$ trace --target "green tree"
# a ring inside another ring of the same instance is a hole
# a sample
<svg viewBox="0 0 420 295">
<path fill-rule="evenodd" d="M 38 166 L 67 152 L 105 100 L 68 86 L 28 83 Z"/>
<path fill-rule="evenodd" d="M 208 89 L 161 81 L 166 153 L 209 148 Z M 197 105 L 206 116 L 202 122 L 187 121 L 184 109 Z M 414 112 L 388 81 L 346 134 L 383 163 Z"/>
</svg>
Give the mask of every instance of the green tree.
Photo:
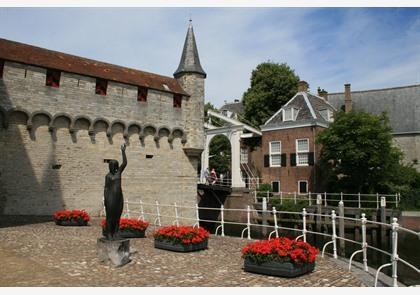
<svg viewBox="0 0 420 295">
<path fill-rule="evenodd" d="M 400 163 L 402 159 L 402 154 L 400 150 L 393 145 L 392 140 L 391 129 L 386 114 L 378 115 L 373 115 L 363 112 L 338 112 L 335 117 L 335 121 L 326 129 L 318 135 L 317 140 L 322 146 L 320 161 L 321 170 L 326 178 L 326 185 L 328 190 L 333 191 L 341 191 L 349 193 L 355 193 L 359 192 L 364 193 L 389 192 L 395 189 L 398 179 L 394 177 L 396 173 L 405 169 Z M 411 173 L 412 171 L 403 170 L 407 173 Z"/>
<path fill-rule="evenodd" d="M 207 123 L 211 121 L 211 124 L 215 126 L 219 127 L 223 126 L 223 121 L 218 118 L 213 118 L 215 117 L 210 118 L 208 115 L 208 110 L 212 110 L 218 112 L 220 111 L 210 102 L 208 102 L 204 105 L 205 121 Z"/>
<path fill-rule="evenodd" d="M 285 63 L 280 64 L 268 61 L 260 64 L 252 71 L 250 88 L 243 94 L 244 116 L 248 122 L 257 127 L 263 124 L 291 98 L 296 94 L 299 78 L 291 68 Z"/>
<path fill-rule="evenodd" d="M 226 175 L 226 172 L 231 170 L 231 147 L 229 139 L 223 135 L 217 135 L 211 140 L 209 148 L 209 169 L 214 168 L 219 176 L 221 172 Z"/>
</svg>

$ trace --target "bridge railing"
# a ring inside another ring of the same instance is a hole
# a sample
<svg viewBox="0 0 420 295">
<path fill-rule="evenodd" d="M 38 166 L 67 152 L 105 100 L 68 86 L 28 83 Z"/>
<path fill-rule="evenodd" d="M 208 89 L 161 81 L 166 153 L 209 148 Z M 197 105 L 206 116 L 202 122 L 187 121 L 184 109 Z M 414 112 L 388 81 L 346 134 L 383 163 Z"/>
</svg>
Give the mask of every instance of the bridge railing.
<svg viewBox="0 0 420 295">
<path fill-rule="evenodd" d="M 126 199 L 124 217 L 131 217 L 137 216 L 138 219 L 148 220 L 156 227 L 162 225 L 161 220 L 162 217 L 172 219 L 172 224 L 178 225 L 183 222 L 189 224 L 199 227 L 201 222 L 206 222 L 218 224 L 215 231 L 215 235 L 225 236 L 225 224 L 244 226 L 241 235 L 242 240 L 246 234 L 246 239 L 251 239 L 251 227 L 255 227 L 271 229 L 268 239 L 271 239 L 273 235 L 279 237 L 279 229 L 293 231 L 299 234 L 296 238 L 306 241 L 308 234 L 323 236 L 331 240 L 323 244 L 321 255 L 323 257 L 328 247 L 332 247 L 332 257 L 338 259 L 337 245 L 337 241 L 342 240 L 356 245 L 361 248 L 352 253 L 349 260 L 349 271 L 351 270 L 353 258 L 360 253 L 362 257 L 364 271 L 368 272 L 368 249 L 384 254 L 390 257 L 390 262 L 382 265 L 376 270 L 374 285 L 376 287 L 381 270 L 387 267 L 392 267 L 392 283 L 394 287 L 398 287 L 398 262 L 402 263 L 420 275 L 420 269 L 407 261 L 398 256 L 398 233 L 403 232 L 413 235 L 420 239 L 420 233 L 400 226 L 397 218 L 393 218 L 391 223 L 384 223 L 366 219 L 366 214 L 362 214 L 360 219 L 341 216 L 336 215 L 334 210 L 329 214 L 308 213 L 304 207 L 301 212 L 283 211 L 277 211 L 275 207 L 270 210 L 259 210 L 253 209 L 249 206 L 245 209 L 226 209 L 223 205 L 219 208 L 215 208 L 199 207 L 197 203 L 193 206 L 188 206 L 176 204 L 161 204 L 157 201 L 154 203 L 145 203 L 141 201 L 133 202 Z M 369 245 L 366 238 L 366 229 L 369 224 L 374 225 L 387 227 L 391 232 L 392 237 L 391 242 L 392 243 L 391 252 Z M 340 219 L 354 222 L 361 227 L 362 235 L 361 242 L 336 235 L 336 224 Z M 307 228 L 307 217 L 309 216 L 324 218 L 332 226 L 332 234 L 316 231 Z M 278 214 L 291 214 L 294 216 L 298 215 L 301 219 L 302 227 L 298 228 L 283 226 L 279 225 L 277 218 Z M 274 225 L 270 225 L 255 223 L 253 216 L 258 213 L 265 214 L 272 214 L 274 221 Z M 224 217 L 226 212 L 235 212 L 245 213 L 247 222 L 238 222 L 226 221 Z M 218 211 L 220 220 L 207 220 L 199 218 L 199 213 L 200 209 Z M 161 208 L 169 209 L 173 214 L 161 215 Z M 179 211 L 184 209 L 194 213 L 184 217 Z M 154 207 L 154 211 L 146 212 L 145 207 L 150 209 Z"/>
<path fill-rule="evenodd" d="M 343 202 L 345 207 L 366 208 L 374 208 L 379 209 L 381 206 L 381 199 L 385 197 L 386 205 L 398 208 L 401 201 L 401 197 L 400 193 L 390 194 L 377 193 L 375 194 L 364 194 L 360 193 L 354 194 L 347 193 L 317 192 L 300 193 L 296 192 L 281 192 L 259 191 L 255 191 L 254 196 L 255 202 L 261 201 L 263 197 L 266 197 L 268 202 L 271 200 L 277 200 L 282 205 L 284 201 L 290 201 L 295 204 L 303 202 L 307 202 L 308 206 L 316 205 L 318 201 L 322 206 L 326 207 L 330 205 L 336 206 L 339 201 Z"/>
</svg>

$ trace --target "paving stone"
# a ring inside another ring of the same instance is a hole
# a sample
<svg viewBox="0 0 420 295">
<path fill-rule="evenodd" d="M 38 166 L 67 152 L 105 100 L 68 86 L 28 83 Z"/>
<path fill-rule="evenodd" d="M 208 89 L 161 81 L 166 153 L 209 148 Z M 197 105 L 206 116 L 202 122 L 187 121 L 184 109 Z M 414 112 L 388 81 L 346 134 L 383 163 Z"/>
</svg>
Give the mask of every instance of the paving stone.
<svg viewBox="0 0 420 295">
<path fill-rule="evenodd" d="M 132 262 L 120 268 L 115 268 L 100 262 L 96 252 L 96 239 L 101 236 L 100 221 L 94 219 L 89 227 L 69 227 L 57 226 L 52 222 L 48 222 L 0 228 L 0 259 L 3 263 L 0 269 L 0 286 L 109 286 L 184 286 L 230 287 L 235 286 L 299 286 L 303 287 L 348 286 L 365 286 L 360 279 L 335 262 L 331 257 L 317 258 L 316 266 L 313 273 L 296 278 L 289 279 L 248 273 L 243 271 L 243 260 L 241 256 L 241 249 L 248 241 L 233 237 L 220 237 L 212 235 L 209 241 L 209 248 L 203 251 L 187 253 L 178 253 L 154 248 L 152 235 L 153 230 L 149 228 L 144 239 L 131 239 L 130 244 Z"/>
</svg>

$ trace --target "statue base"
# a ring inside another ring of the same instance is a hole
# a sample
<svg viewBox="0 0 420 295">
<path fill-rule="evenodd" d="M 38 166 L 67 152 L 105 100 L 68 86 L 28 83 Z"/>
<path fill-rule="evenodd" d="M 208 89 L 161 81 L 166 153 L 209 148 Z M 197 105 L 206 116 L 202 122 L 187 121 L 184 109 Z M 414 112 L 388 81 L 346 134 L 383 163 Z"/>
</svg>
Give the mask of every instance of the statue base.
<svg viewBox="0 0 420 295">
<path fill-rule="evenodd" d="M 125 265 L 131 261 L 130 256 L 130 239 L 112 240 L 108 240 L 104 238 L 97 238 L 97 251 L 100 262 L 104 262 L 111 261 L 115 266 L 119 267 Z"/>
</svg>

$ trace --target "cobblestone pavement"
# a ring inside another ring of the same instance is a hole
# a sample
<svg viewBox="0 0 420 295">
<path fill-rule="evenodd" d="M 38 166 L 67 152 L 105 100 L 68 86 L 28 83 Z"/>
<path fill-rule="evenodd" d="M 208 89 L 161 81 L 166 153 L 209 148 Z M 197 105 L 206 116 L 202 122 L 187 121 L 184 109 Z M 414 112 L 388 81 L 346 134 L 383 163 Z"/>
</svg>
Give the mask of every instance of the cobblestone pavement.
<svg viewBox="0 0 420 295">
<path fill-rule="evenodd" d="M 177 253 L 153 248 L 152 230 L 147 232 L 147 239 L 132 239 L 130 243 L 132 262 L 122 267 L 116 268 L 108 264 L 99 263 L 96 253 L 96 241 L 101 232 L 99 220 L 93 220 L 88 227 L 61 227 L 49 222 L 0 228 L 0 287 L 25 286 L 137 286 L 215 286 L 224 287 L 247 286 L 299 286 L 303 287 L 330 286 L 364 286 L 363 282 L 335 263 L 333 259 L 318 257 L 314 272 L 298 278 L 288 279 L 248 273 L 243 271 L 243 260 L 241 256 L 241 249 L 248 241 L 232 237 L 210 237 L 208 250 L 189 253 Z"/>
</svg>

